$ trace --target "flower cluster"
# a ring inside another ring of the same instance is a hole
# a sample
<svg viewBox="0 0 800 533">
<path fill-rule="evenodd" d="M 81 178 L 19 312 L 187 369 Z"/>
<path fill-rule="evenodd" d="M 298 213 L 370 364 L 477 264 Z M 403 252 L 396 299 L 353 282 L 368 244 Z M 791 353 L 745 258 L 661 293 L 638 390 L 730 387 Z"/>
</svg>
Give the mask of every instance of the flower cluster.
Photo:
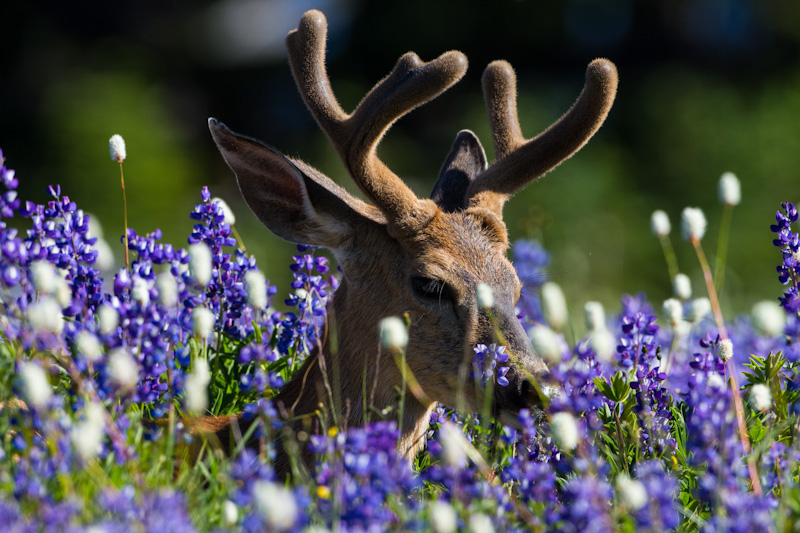
<svg viewBox="0 0 800 533">
<path fill-rule="evenodd" d="M 480 380 L 481 387 L 485 387 L 488 381 L 496 382 L 500 387 L 506 387 L 509 383 L 506 377 L 509 367 L 501 365 L 509 360 L 509 355 L 505 353 L 505 346 L 499 346 L 493 343 L 488 346 L 479 343 L 474 349 L 475 354 L 472 363 L 473 368 L 472 377 Z"/>
</svg>

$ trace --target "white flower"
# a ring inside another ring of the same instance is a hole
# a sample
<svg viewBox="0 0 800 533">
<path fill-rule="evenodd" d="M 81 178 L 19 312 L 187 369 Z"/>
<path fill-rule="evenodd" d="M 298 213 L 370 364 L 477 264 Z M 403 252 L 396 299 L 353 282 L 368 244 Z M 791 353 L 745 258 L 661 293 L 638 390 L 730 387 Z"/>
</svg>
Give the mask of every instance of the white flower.
<svg viewBox="0 0 800 533">
<path fill-rule="evenodd" d="M 577 423 L 573 415 L 567 412 L 560 412 L 552 415 L 550 422 L 550 426 L 553 438 L 556 444 L 561 450 L 566 451 L 572 450 L 577 446 L 579 437 L 579 431 Z"/>
<path fill-rule="evenodd" d="M 223 505 L 223 514 L 226 525 L 231 526 L 237 523 L 239 514 L 237 505 L 230 500 L 226 500 Z"/>
<path fill-rule="evenodd" d="M 248 301 L 253 308 L 258 310 L 267 308 L 268 302 L 268 296 L 265 276 L 259 270 L 248 270 L 245 275 L 244 278 Z"/>
<path fill-rule="evenodd" d="M 382 345 L 384 349 L 391 350 L 404 349 L 408 343 L 408 333 L 405 324 L 401 318 L 392 316 L 382 319 L 379 324 L 379 331 Z"/>
<path fill-rule="evenodd" d="M 253 486 L 253 497 L 256 509 L 263 519 L 268 528 L 280 531 L 288 530 L 293 526 L 297 518 L 298 512 L 297 503 L 291 491 L 275 483 L 267 481 L 256 481 Z"/>
<path fill-rule="evenodd" d="M 98 237 L 93 247 L 98 252 L 94 266 L 102 272 L 111 272 L 114 268 L 115 262 L 113 252 L 108 242 L 103 239 Z"/>
<path fill-rule="evenodd" d="M 456 425 L 446 420 L 441 427 L 439 433 L 439 442 L 442 447 L 442 458 L 445 465 L 450 466 L 462 467 L 466 465 L 467 455 L 467 446 L 469 445 L 462 431 Z"/>
<path fill-rule="evenodd" d="M 124 139 L 120 135 L 116 134 L 109 139 L 109 145 L 110 155 L 112 160 L 120 163 L 126 159 L 126 148 Z"/>
<path fill-rule="evenodd" d="M 772 401 L 770 389 L 765 384 L 756 384 L 751 387 L 749 395 L 751 401 L 754 407 L 759 411 L 765 411 L 771 408 Z"/>
<path fill-rule="evenodd" d="M 211 203 L 217 202 L 217 203 L 223 214 L 226 223 L 231 225 L 235 224 L 235 218 L 234 214 L 226 202 L 222 199 L 218 197 L 211 198 Z"/>
<path fill-rule="evenodd" d="M 671 231 L 671 224 L 668 216 L 666 212 L 662 210 L 655 210 L 651 216 L 651 230 L 653 234 L 659 237 L 667 237 Z"/>
<path fill-rule="evenodd" d="M 298 288 L 295 292 L 296 297 L 300 300 L 303 301 L 308 297 L 308 292 L 306 289 L 302 288 Z"/>
<path fill-rule="evenodd" d="M 102 335 L 107 335 L 116 331 L 119 321 L 119 315 L 116 309 L 111 304 L 103 303 L 99 308 L 97 312 L 99 326 L 99 330 Z"/>
<path fill-rule="evenodd" d="M 169 272 L 163 272 L 156 277 L 155 284 L 157 290 L 160 303 L 166 307 L 173 307 L 177 305 L 178 301 L 178 285 L 173 275 Z"/>
<path fill-rule="evenodd" d="M 663 302 L 663 309 L 666 319 L 673 329 L 678 327 L 683 320 L 683 310 L 681 302 L 673 297 Z"/>
<path fill-rule="evenodd" d="M 127 391 L 134 388 L 138 382 L 139 378 L 138 372 L 139 370 L 138 365 L 126 348 L 116 348 L 109 353 L 107 360 L 106 369 L 112 381 L 123 391 Z"/>
<path fill-rule="evenodd" d="M 494 295 L 491 287 L 484 283 L 478 283 L 476 291 L 476 296 L 478 307 L 482 309 L 491 309 L 494 305 Z"/>
<path fill-rule="evenodd" d="M 528 334 L 530 338 L 533 348 L 537 355 L 547 362 L 552 364 L 561 360 L 562 356 L 560 344 L 556 333 L 546 326 L 536 325 L 529 329 Z"/>
<path fill-rule="evenodd" d="M 135 275 L 131 290 L 131 299 L 139 303 L 143 307 L 147 306 L 150 302 L 150 297 L 148 281 Z"/>
<path fill-rule="evenodd" d="M 53 390 L 46 372 L 40 365 L 35 362 L 24 362 L 20 364 L 19 374 L 23 396 L 28 406 L 39 409 L 45 408 L 53 394 Z"/>
<path fill-rule="evenodd" d="M 541 289 L 543 312 L 544 316 L 548 323 L 553 329 L 558 330 L 562 329 L 566 326 L 568 317 L 566 301 L 563 292 L 558 284 L 554 282 L 546 282 Z"/>
<path fill-rule="evenodd" d="M 85 356 L 90 362 L 96 362 L 102 354 L 102 345 L 95 335 L 85 330 L 81 330 L 76 337 L 76 345 L 77 351 Z"/>
<path fill-rule="evenodd" d="M 721 375 L 716 373 L 712 373 L 712 374 L 708 376 L 708 380 L 707 382 L 709 387 L 713 389 L 720 390 L 724 389 L 726 385 L 724 380 Z"/>
<path fill-rule="evenodd" d="M 189 268 L 191 274 L 200 286 L 205 287 L 210 281 L 212 274 L 212 256 L 210 248 L 204 242 L 199 242 L 189 246 L 189 253 L 190 257 Z"/>
<path fill-rule="evenodd" d="M 754 326 L 766 336 L 774 337 L 783 334 L 786 323 L 786 315 L 784 309 L 776 302 L 767 300 L 756 303 L 752 309 L 752 313 Z"/>
<path fill-rule="evenodd" d="M 734 351 L 733 342 L 729 339 L 722 339 L 718 345 L 718 352 L 719 356 L 723 361 L 727 361 L 733 357 Z"/>
<path fill-rule="evenodd" d="M 58 287 L 59 281 L 59 276 L 55 266 L 48 262 L 43 260 L 36 260 L 30 266 L 30 271 L 34 288 L 41 293 L 51 295 L 55 293 Z"/>
<path fill-rule="evenodd" d="M 215 317 L 213 312 L 209 309 L 205 307 L 195 307 L 191 314 L 194 334 L 201 339 L 206 340 L 212 335 L 215 322 Z"/>
<path fill-rule="evenodd" d="M 483 513 L 474 513 L 470 516 L 469 523 L 469 529 L 470 533 L 494 533 L 495 529 L 489 517 Z"/>
<path fill-rule="evenodd" d="M 585 321 L 587 329 L 591 332 L 603 329 L 606 329 L 605 315 L 603 306 L 600 302 L 592 301 L 586 303 L 584 307 Z"/>
<path fill-rule="evenodd" d="M 202 413 L 208 407 L 208 397 L 207 388 L 211 378 L 209 366 L 206 360 L 198 357 L 194 362 L 192 370 L 186 378 L 184 382 L 185 404 L 187 410 L 191 413 Z"/>
<path fill-rule="evenodd" d="M 616 337 L 611 332 L 606 329 L 598 329 L 591 332 L 589 339 L 589 345 L 596 355 L 598 360 L 605 362 L 611 362 L 614 353 L 618 344 Z"/>
<path fill-rule="evenodd" d="M 51 332 L 55 334 L 60 334 L 64 326 L 62 311 L 58 304 L 51 297 L 42 297 L 39 301 L 30 305 L 27 310 L 27 318 L 32 328 L 37 332 Z"/>
<path fill-rule="evenodd" d="M 724 172 L 719 181 L 718 190 L 720 202 L 727 205 L 734 206 L 739 204 L 741 200 L 741 192 L 740 183 L 736 175 L 731 172 Z"/>
<path fill-rule="evenodd" d="M 616 483 L 617 495 L 622 506 L 633 511 L 637 511 L 643 508 L 648 503 L 648 497 L 646 489 L 643 483 L 639 480 L 631 479 L 627 474 L 621 474 L 617 476 Z"/>
<path fill-rule="evenodd" d="M 703 320 L 712 310 L 710 300 L 706 297 L 700 297 L 693 300 L 690 305 L 689 314 L 688 318 L 695 324 Z"/>
<path fill-rule="evenodd" d="M 84 462 L 88 461 L 94 458 L 99 454 L 104 435 L 105 423 L 105 412 L 101 405 L 94 403 L 88 403 L 85 409 L 85 420 L 81 421 L 74 425 L 70 433 L 71 440 L 73 449 Z"/>
<path fill-rule="evenodd" d="M 455 511 L 451 505 L 445 501 L 432 501 L 429 506 L 429 517 L 432 529 L 436 533 L 452 533 L 456 531 L 457 525 L 457 516 Z"/>
<path fill-rule="evenodd" d="M 72 299 L 72 291 L 66 279 L 67 271 L 58 269 L 59 276 L 56 289 L 53 295 L 62 309 L 70 306 Z"/>
<path fill-rule="evenodd" d="M 683 238 L 688 241 L 697 240 L 701 240 L 706 230 L 707 222 L 704 213 L 700 208 L 686 207 L 683 211 L 681 216 L 682 230 Z"/>
<path fill-rule="evenodd" d="M 672 286 L 674 295 L 681 300 L 687 300 L 691 298 L 692 294 L 691 282 L 688 276 L 682 273 L 679 273 L 674 277 Z"/>
</svg>

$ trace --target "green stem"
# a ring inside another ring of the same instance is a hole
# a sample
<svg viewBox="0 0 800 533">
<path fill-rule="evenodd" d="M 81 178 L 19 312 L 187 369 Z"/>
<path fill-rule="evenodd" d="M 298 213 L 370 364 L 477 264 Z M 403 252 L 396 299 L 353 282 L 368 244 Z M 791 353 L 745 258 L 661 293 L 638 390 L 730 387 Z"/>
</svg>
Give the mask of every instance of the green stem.
<svg viewBox="0 0 800 533">
<path fill-rule="evenodd" d="M 716 292 L 721 293 L 724 283 L 724 278 L 726 261 L 732 214 L 733 206 L 725 203 L 723 211 L 718 241 L 717 255 L 715 263 L 715 268 L 714 275 Z"/>
<path fill-rule="evenodd" d="M 127 233 L 128 227 L 127 206 L 125 185 L 123 172 L 122 161 L 119 162 L 120 170 L 121 185 L 123 197 L 124 225 L 124 231 L 123 240 L 125 253 L 125 257 L 126 269 L 130 270 L 129 252 L 128 241 L 128 237 Z"/>
<path fill-rule="evenodd" d="M 668 236 L 663 236 L 659 238 L 665 258 L 671 283 L 678 274 L 679 270 L 677 260 L 671 241 Z"/>
</svg>

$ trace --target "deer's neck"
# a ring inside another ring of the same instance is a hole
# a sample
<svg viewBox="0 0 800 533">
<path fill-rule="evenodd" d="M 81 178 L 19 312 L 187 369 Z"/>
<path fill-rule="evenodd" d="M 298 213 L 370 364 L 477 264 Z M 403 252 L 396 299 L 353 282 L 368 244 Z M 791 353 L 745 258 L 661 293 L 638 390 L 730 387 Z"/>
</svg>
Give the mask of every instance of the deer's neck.
<svg viewBox="0 0 800 533">
<path fill-rule="evenodd" d="M 398 420 L 401 433 L 399 451 L 410 458 L 424 447 L 430 415 L 436 404 L 422 405 L 406 387 L 403 395 L 403 379 L 393 356 L 379 351 L 378 332 L 379 313 L 366 309 L 362 302 L 353 301 L 344 279 L 328 307 L 329 325 L 321 346 L 314 349 L 299 371 L 274 400 L 281 412 L 297 421 L 297 426 L 320 430 L 319 415 L 321 403 L 327 413 L 327 424 L 348 427 L 362 427 L 367 421 L 386 420 Z"/>
</svg>

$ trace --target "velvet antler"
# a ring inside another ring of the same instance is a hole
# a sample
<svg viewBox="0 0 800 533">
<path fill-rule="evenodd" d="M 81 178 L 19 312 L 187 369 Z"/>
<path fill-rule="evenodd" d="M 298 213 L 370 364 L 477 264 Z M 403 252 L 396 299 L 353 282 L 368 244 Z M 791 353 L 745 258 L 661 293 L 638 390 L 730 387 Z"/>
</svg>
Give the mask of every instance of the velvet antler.
<svg viewBox="0 0 800 533">
<path fill-rule="evenodd" d="M 406 224 L 424 215 L 421 211 L 426 204 L 418 199 L 411 189 L 377 157 L 376 151 L 379 141 L 391 125 L 404 114 L 439 95 L 462 77 L 467 69 L 467 58 L 458 51 L 447 52 L 431 62 L 425 63 L 415 54 L 410 52 L 402 56 L 390 74 L 376 85 L 364 98 L 352 114 L 347 114 L 335 99 L 325 67 L 325 43 L 327 24 L 322 12 L 311 10 L 303 16 L 297 29 L 288 34 L 287 45 L 292 71 L 300 92 L 307 106 L 338 152 L 349 172 L 359 187 L 384 213 L 390 222 Z"/>
<path fill-rule="evenodd" d="M 613 103 L 616 92 L 618 78 L 615 66 L 607 59 L 596 59 L 587 66 L 585 86 L 577 100 L 566 114 L 535 138 L 528 140 L 523 137 L 518 120 L 516 101 L 517 97 L 515 73 L 509 63 L 501 60 L 490 63 L 483 75 L 483 89 L 495 147 L 495 162 L 474 179 L 467 190 L 466 197 L 469 206 L 488 208 L 500 216 L 504 202 L 529 182 L 545 174 L 580 149 L 602 125 Z"/>
</svg>

